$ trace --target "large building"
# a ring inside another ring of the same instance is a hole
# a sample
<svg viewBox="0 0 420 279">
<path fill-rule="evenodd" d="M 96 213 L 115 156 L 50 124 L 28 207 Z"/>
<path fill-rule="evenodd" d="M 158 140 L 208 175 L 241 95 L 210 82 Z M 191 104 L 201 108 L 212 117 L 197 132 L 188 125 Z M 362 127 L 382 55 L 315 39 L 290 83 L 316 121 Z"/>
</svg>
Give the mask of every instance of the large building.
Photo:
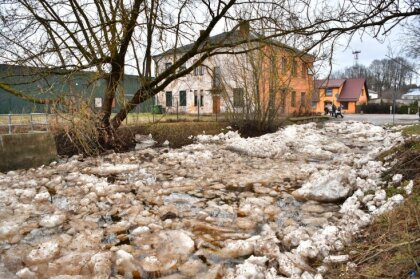
<svg viewBox="0 0 420 279">
<path fill-rule="evenodd" d="M 236 46 L 219 50 L 220 54 L 212 56 L 207 59 L 190 73 L 174 81 L 163 90 L 157 94 L 156 104 L 165 108 L 167 112 L 193 113 L 246 112 L 260 110 L 278 114 L 288 114 L 310 111 L 311 103 L 311 94 L 313 90 L 313 77 L 311 73 L 314 58 L 288 46 L 272 42 L 254 42 L 258 35 L 250 31 L 249 26 L 243 22 L 238 30 L 227 32 L 208 38 L 204 45 L 230 44 Z M 154 57 L 157 73 L 169 67 L 176 61 L 176 57 L 181 55 L 191 48 L 192 44 L 167 51 Z M 181 69 L 189 67 L 196 62 L 197 57 L 192 57 Z M 251 48 L 256 49 L 246 53 Z M 245 42 L 240 44 L 236 42 Z"/>
<path fill-rule="evenodd" d="M 52 106 L 58 105 L 54 100 L 60 100 L 59 109 L 77 109 L 77 106 L 84 102 L 98 109 L 100 108 L 106 84 L 105 80 L 98 78 L 96 73 L 84 71 L 78 72 L 68 75 L 50 74 L 44 69 L 32 67 L 14 65 L 0 64 L 0 82 L 8 85 L 12 88 L 28 96 L 35 98 L 49 100 L 44 104 L 38 104 L 18 97 L 5 90 L 0 88 L 0 114 L 16 113 L 45 112 L 51 112 Z M 122 85 L 119 89 L 113 108 L 114 111 L 118 110 L 119 106 L 131 98 L 139 86 L 139 77 L 132 75 L 125 75 Z M 153 105 L 153 98 L 138 106 L 137 111 L 144 111 L 151 110 Z"/>
<path fill-rule="evenodd" d="M 401 99 L 406 100 L 410 100 L 414 101 L 416 100 L 420 100 L 420 88 L 411 88 L 413 89 L 409 89 L 407 93 L 402 95 Z"/>
<path fill-rule="evenodd" d="M 315 80 L 315 91 L 312 97 L 313 110 L 318 113 L 323 113 L 326 106 L 334 104 L 337 106 L 341 105 L 346 113 L 355 113 L 358 105 L 366 104 L 370 98 L 365 79 L 361 78 L 359 79 L 343 79 L 321 80 Z"/>
</svg>

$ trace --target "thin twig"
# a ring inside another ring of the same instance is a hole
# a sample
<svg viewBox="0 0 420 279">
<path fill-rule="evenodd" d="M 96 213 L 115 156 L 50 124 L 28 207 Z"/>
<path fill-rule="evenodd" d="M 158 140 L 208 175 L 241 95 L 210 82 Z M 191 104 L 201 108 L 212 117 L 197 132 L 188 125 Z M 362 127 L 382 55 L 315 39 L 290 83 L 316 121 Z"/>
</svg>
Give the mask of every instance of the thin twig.
<svg viewBox="0 0 420 279">
<path fill-rule="evenodd" d="M 420 238 L 417 239 L 412 241 L 411 241 L 399 243 L 392 246 L 386 249 L 381 250 L 376 253 L 373 255 L 367 258 L 366 258 L 362 261 L 357 264 L 359 265 L 375 257 L 384 252 L 387 252 L 395 248 L 411 244 L 415 243 L 420 242 Z"/>
</svg>

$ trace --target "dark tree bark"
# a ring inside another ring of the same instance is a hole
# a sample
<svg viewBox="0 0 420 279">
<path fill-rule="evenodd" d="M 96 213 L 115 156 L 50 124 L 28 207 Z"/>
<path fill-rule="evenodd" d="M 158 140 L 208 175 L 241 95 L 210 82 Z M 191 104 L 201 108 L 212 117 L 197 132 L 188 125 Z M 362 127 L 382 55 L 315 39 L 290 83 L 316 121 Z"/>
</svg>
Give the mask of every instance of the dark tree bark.
<svg viewBox="0 0 420 279">
<path fill-rule="evenodd" d="M 209 57 L 221 53 L 237 53 L 235 46 L 245 43 L 270 43 L 289 44 L 293 47 L 299 46 L 303 52 L 323 53 L 328 49 L 332 49 L 337 39 L 343 35 L 352 37 L 357 31 L 371 30 L 378 36 L 387 32 L 406 18 L 420 16 L 420 5 L 415 1 L 399 4 L 394 1 L 342 0 L 339 6 L 326 0 L 317 1 L 317 7 L 309 0 L 241 1 L 233 0 L 223 1 L 121 0 L 99 1 L 95 0 L 79 1 L 37 0 L 4 0 L 0 6 L 0 63 L 24 65 L 45 69 L 50 73 L 63 75 L 88 70 L 96 73 L 95 80 L 105 80 L 106 88 L 103 93 L 103 107 L 97 117 L 98 129 L 110 132 L 115 131 L 135 106 L 161 91 L 174 80 L 189 73 Z M 235 32 L 244 21 L 248 22 L 259 34 L 258 38 L 246 38 L 234 42 L 227 40 L 207 45 L 207 39 L 217 25 L 225 25 Z M 118 113 L 111 119 L 112 105 L 115 100 L 118 88 L 122 85 L 124 74 L 129 71 L 138 73 L 139 79 L 138 87 L 133 98 L 123 105 Z M 164 52 L 172 49 L 173 64 L 167 69 L 158 73 L 153 78 L 153 55 Z M 0 80 L 1 88 L 19 97 L 23 97 L 23 93 Z M 197 59 L 196 63 L 185 69 L 181 68 L 189 59 Z M 176 50 L 187 44 L 191 44 L 187 50 L 181 51 Z"/>
</svg>

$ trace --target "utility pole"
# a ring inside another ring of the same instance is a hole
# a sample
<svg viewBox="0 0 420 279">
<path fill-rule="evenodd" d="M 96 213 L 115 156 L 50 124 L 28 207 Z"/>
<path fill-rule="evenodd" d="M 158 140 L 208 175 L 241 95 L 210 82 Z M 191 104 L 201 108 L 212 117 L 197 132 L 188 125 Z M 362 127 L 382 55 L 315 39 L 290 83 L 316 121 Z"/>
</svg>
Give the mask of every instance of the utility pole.
<svg viewBox="0 0 420 279">
<path fill-rule="evenodd" d="M 355 50 L 357 51 L 353 51 L 352 53 L 354 56 L 354 60 L 355 66 L 358 66 L 359 53 L 360 55 L 361 51 L 359 50 Z"/>
<path fill-rule="evenodd" d="M 395 118 L 396 102 L 396 91 L 397 89 L 395 84 L 393 94 L 393 125 L 395 125 Z"/>
<path fill-rule="evenodd" d="M 357 70 L 357 76 L 359 79 L 360 75 L 360 71 L 358 62 L 359 56 L 359 55 L 361 52 L 360 50 L 356 50 L 351 53 L 354 55 L 354 66 Z"/>
</svg>

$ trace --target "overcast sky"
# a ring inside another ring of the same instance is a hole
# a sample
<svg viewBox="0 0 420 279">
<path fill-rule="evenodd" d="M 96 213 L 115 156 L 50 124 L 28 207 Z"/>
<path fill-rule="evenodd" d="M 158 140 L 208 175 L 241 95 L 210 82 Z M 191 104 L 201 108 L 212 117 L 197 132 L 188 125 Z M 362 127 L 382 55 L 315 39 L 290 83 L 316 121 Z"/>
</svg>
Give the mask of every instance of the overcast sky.
<svg viewBox="0 0 420 279">
<path fill-rule="evenodd" d="M 347 67 L 354 65 L 354 58 L 353 51 L 360 51 L 358 63 L 368 67 L 374 59 L 384 59 L 390 57 L 394 57 L 401 56 L 406 58 L 410 61 L 401 51 L 403 43 L 404 29 L 399 25 L 391 30 L 386 36 L 379 35 L 379 39 L 376 39 L 367 33 L 362 34 L 358 33 L 352 37 L 348 45 L 348 39 L 344 38 L 340 39 L 340 46 L 335 47 L 333 58 L 332 72 L 339 70 L 343 70 Z M 317 69 L 320 77 L 325 78 L 331 70 L 330 66 L 325 62 L 321 68 Z M 211 35 L 214 35 L 223 32 L 226 28 L 223 23 L 219 23 Z M 417 83 L 420 83 L 420 77 L 417 77 Z M 417 61 L 418 66 L 420 61 Z"/>
<path fill-rule="evenodd" d="M 402 56 L 405 57 L 401 50 L 403 31 L 401 27 L 395 27 L 387 37 L 384 37 L 379 41 L 366 34 L 353 37 L 348 47 L 346 47 L 345 41 L 342 42 L 342 46 L 337 49 L 334 54 L 333 67 L 333 71 L 338 70 L 342 70 L 347 67 L 354 65 L 354 58 L 353 51 L 362 51 L 359 55 L 359 63 L 367 67 L 368 67 L 374 59 L 382 59 L 390 57 Z"/>
</svg>

